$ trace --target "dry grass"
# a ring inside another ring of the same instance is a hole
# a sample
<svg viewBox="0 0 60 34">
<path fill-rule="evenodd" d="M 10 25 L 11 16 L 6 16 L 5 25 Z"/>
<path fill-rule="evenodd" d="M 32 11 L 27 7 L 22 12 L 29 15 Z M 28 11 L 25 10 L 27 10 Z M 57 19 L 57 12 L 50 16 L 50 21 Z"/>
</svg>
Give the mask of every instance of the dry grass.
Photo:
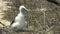
<svg viewBox="0 0 60 34">
<path fill-rule="evenodd" d="M 46 0 L 0 0 L 0 21 L 8 27 L 8 30 L 6 27 L 4 27 L 2 24 L 1 27 L 3 26 L 4 28 L 2 28 L 0 30 L 1 30 L 1 34 L 60 34 L 60 6 L 57 5 L 53 3 L 51 3 Z M 32 11 L 28 12 L 27 12 L 25 17 L 27 22 L 28 22 L 28 24 L 26 28 L 26 29 L 30 30 L 34 30 L 34 32 L 16 32 L 10 29 L 9 28 L 11 28 L 7 25 L 10 25 L 11 21 L 12 21 L 19 11 L 18 8 L 20 5 L 24 5 L 29 9 Z M 44 10 L 45 12 L 45 18 L 44 17 Z M 44 22 L 44 18 L 45 20 Z"/>
</svg>

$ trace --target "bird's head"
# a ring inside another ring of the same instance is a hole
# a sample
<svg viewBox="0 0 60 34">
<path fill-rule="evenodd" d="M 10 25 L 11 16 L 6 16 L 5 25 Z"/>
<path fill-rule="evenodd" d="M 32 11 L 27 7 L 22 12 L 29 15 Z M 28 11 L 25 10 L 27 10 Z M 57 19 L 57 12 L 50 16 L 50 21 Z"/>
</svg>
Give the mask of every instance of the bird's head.
<svg viewBox="0 0 60 34">
<path fill-rule="evenodd" d="M 24 6 L 22 4 L 19 8 L 19 11 L 23 13 L 27 12 L 25 11 L 30 11 Z"/>
</svg>

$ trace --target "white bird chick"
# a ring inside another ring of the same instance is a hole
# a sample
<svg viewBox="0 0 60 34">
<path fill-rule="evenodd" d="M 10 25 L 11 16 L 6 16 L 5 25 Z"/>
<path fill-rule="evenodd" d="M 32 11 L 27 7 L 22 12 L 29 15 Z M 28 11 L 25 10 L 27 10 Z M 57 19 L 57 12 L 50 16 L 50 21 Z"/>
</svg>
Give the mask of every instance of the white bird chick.
<svg viewBox="0 0 60 34">
<path fill-rule="evenodd" d="M 24 8 L 26 7 L 22 5 L 22 6 L 19 7 L 19 11 L 21 11 L 19 13 L 12 22 L 11 24 L 11 28 L 14 30 L 20 30 L 24 28 L 27 24 L 27 23 L 24 18 L 24 15 L 27 9 L 28 12 L 28 9 Z"/>
</svg>

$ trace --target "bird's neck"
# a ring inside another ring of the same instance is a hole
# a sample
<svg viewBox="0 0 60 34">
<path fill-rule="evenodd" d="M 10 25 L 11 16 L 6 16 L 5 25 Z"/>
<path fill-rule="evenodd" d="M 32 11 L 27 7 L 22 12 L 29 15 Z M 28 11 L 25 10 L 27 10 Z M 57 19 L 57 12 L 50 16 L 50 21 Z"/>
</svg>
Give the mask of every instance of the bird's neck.
<svg viewBox="0 0 60 34">
<path fill-rule="evenodd" d="M 20 14 L 24 15 L 25 14 L 21 11 L 20 10 Z"/>
<path fill-rule="evenodd" d="M 25 15 L 21 12 L 19 12 L 18 16 L 23 16 Z"/>
<path fill-rule="evenodd" d="M 21 16 L 22 15 L 24 15 L 24 13 L 22 9 L 20 11 Z"/>
</svg>

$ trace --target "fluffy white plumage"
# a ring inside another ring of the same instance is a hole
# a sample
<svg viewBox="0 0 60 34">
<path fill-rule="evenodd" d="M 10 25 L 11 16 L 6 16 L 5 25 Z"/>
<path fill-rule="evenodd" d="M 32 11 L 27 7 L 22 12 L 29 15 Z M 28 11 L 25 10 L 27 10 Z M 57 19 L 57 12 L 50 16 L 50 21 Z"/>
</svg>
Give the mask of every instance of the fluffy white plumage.
<svg viewBox="0 0 60 34">
<path fill-rule="evenodd" d="M 23 5 L 19 7 L 19 11 L 20 11 L 18 15 L 16 16 L 14 20 L 11 24 L 11 28 L 15 30 L 20 30 L 24 28 L 27 24 L 27 23 L 24 18 L 24 13 L 27 11 L 24 11 L 29 9 L 26 9 Z"/>
</svg>

